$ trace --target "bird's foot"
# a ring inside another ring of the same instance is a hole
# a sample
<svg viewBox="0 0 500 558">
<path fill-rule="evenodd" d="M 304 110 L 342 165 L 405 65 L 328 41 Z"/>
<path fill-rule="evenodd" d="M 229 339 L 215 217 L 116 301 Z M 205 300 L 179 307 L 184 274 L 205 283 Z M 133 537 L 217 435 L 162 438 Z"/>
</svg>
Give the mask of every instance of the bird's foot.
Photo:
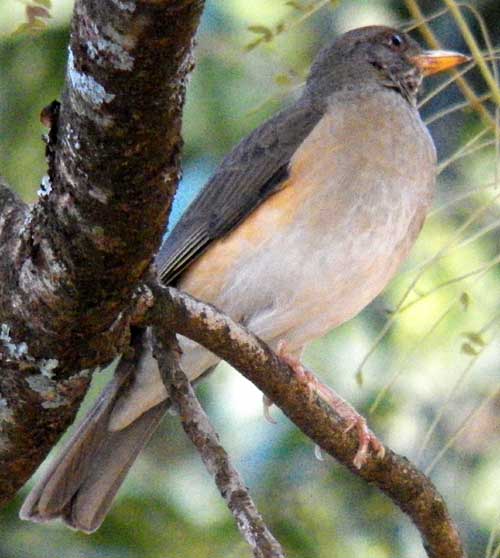
<svg viewBox="0 0 500 558">
<path fill-rule="evenodd" d="M 305 367 L 298 358 L 287 352 L 286 342 L 280 341 L 277 347 L 277 354 L 281 360 L 288 364 L 295 373 L 298 380 L 305 383 L 309 389 L 311 399 L 316 393 L 322 399 L 347 423 L 347 427 L 344 432 L 346 433 L 353 429 L 357 431 L 359 443 L 358 450 L 353 461 L 354 466 L 359 469 L 366 463 L 370 448 L 373 450 L 378 458 L 383 458 L 385 454 L 385 448 L 375 435 L 368 428 L 366 419 L 357 412 L 352 406 L 333 390 L 324 384 L 310 371 Z M 269 408 L 272 402 L 265 398 L 265 416 L 269 419 Z"/>
<path fill-rule="evenodd" d="M 263 395 L 263 413 L 265 420 L 271 424 L 276 424 L 276 422 L 273 418 L 270 413 L 270 409 L 273 405 L 273 401 L 265 395 Z"/>
</svg>

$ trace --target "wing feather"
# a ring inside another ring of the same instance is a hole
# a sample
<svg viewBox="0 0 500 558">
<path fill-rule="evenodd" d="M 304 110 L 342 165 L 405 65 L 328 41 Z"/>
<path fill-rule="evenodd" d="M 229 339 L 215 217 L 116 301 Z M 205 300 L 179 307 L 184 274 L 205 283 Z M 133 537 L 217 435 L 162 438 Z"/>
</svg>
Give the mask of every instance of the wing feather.
<svg viewBox="0 0 500 558">
<path fill-rule="evenodd" d="M 320 119 L 323 113 L 323 108 L 318 106 L 308 97 L 304 96 L 291 106 L 285 109 L 267 121 L 245 138 L 226 156 L 209 181 L 189 207 L 171 233 L 166 239 L 156 259 L 156 263 L 164 283 L 170 284 L 194 261 L 209 247 L 210 243 L 228 233 L 243 219 L 267 198 L 282 187 L 288 175 L 290 158 Z"/>
</svg>

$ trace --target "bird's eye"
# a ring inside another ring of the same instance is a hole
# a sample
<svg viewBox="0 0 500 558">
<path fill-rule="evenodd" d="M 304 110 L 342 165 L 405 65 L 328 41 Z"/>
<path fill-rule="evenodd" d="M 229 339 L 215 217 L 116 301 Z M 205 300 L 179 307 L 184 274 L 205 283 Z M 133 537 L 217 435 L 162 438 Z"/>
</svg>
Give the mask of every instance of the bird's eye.
<svg viewBox="0 0 500 558">
<path fill-rule="evenodd" d="M 389 42 L 392 47 L 398 48 L 402 46 L 403 42 L 403 40 L 401 36 L 397 34 L 392 34 L 389 39 Z"/>
</svg>

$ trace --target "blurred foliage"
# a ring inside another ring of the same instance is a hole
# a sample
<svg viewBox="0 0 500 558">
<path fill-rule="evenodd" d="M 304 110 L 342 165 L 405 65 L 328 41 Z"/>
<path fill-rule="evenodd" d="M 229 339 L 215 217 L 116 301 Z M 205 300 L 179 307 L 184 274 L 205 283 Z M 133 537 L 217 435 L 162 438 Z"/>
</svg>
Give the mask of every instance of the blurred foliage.
<svg viewBox="0 0 500 558">
<path fill-rule="evenodd" d="M 487 130 L 478 111 L 466 106 L 440 117 L 441 112 L 463 101 L 461 89 L 453 84 L 426 102 L 422 110 L 437 145 L 442 169 L 435 206 L 408 263 L 384 294 L 357 318 L 318 341 L 307 353 L 308 364 L 361 410 L 375 409 L 369 419 L 375 431 L 394 449 L 428 468 L 464 534 L 470 558 L 495 558 L 500 554 L 498 535 L 500 523 L 500 373 L 499 312 L 500 284 L 498 227 L 500 223 L 498 136 Z M 244 135 L 296 94 L 313 55 L 324 42 L 349 28 L 370 23 L 405 25 L 412 23 L 404 2 L 393 0 L 294 1 L 228 0 L 208 3 L 198 39 L 197 66 L 190 83 L 184 123 L 184 178 L 177 197 L 174 220 L 206 179 L 222 156 Z M 311 443 L 275 409 L 276 427 L 262 419 L 260 393 L 230 368 L 222 365 L 199 389 L 202 400 L 273 531 L 292 558 L 425 556 L 417 532 L 390 502 L 327 458 L 317 461 Z M 183 556 L 229 558 L 250 555 L 210 479 L 173 418 L 169 416 L 130 475 L 103 527 L 91 537 L 61 527 L 21 523 L 16 516 L 26 490 L 0 514 L 0 558 Z M 26 20 L 26 7 L 45 3 L 3 0 L 0 9 L 0 171 L 26 200 L 33 201 L 45 170 L 39 111 L 61 93 L 67 51 L 69 0 L 54 0 L 46 28 L 38 33 L 14 33 Z M 447 13 L 429 23 L 430 29 L 445 47 L 468 51 L 456 21 Z M 500 45 L 500 6 L 497 0 L 477 0 L 474 6 L 487 23 L 493 45 Z M 491 93 L 480 70 L 474 69 L 465 75 L 473 90 L 486 97 Z M 463 10 L 468 26 L 483 52 L 487 49 L 480 25 L 471 11 Z M 427 0 L 416 3 L 427 16 L 455 3 L 448 0 Z M 449 78 L 445 76 L 430 80 L 423 98 Z M 94 396 L 107 380 L 106 372 L 95 377 Z M 483 105 L 494 118 L 496 105 L 484 99 Z"/>
<path fill-rule="evenodd" d="M 47 27 L 47 20 L 51 18 L 50 12 L 51 4 L 51 0 L 33 0 L 33 2 L 25 4 L 25 17 L 26 21 L 22 22 L 16 29 L 15 33 L 33 32 L 44 31 Z"/>
</svg>

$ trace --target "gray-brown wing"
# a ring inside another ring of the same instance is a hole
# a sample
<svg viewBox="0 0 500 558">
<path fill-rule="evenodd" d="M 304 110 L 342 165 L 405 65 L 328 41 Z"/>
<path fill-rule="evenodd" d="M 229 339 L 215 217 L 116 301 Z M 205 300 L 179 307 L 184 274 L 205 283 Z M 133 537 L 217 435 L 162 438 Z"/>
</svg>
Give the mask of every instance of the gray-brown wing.
<svg viewBox="0 0 500 558">
<path fill-rule="evenodd" d="M 164 284 L 170 284 L 196 259 L 207 249 L 211 242 L 227 234 L 247 215 L 269 196 L 278 190 L 288 175 L 289 162 L 294 153 L 322 116 L 323 110 L 312 102 L 308 97 L 304 96 L 291 106 L 283 110 L 267 121 L 245 138 L 226 156 L 209 181 L 189 207 L 179 222 L 164 242 L 156 259 L 156 263 Z"/>
</svg>

